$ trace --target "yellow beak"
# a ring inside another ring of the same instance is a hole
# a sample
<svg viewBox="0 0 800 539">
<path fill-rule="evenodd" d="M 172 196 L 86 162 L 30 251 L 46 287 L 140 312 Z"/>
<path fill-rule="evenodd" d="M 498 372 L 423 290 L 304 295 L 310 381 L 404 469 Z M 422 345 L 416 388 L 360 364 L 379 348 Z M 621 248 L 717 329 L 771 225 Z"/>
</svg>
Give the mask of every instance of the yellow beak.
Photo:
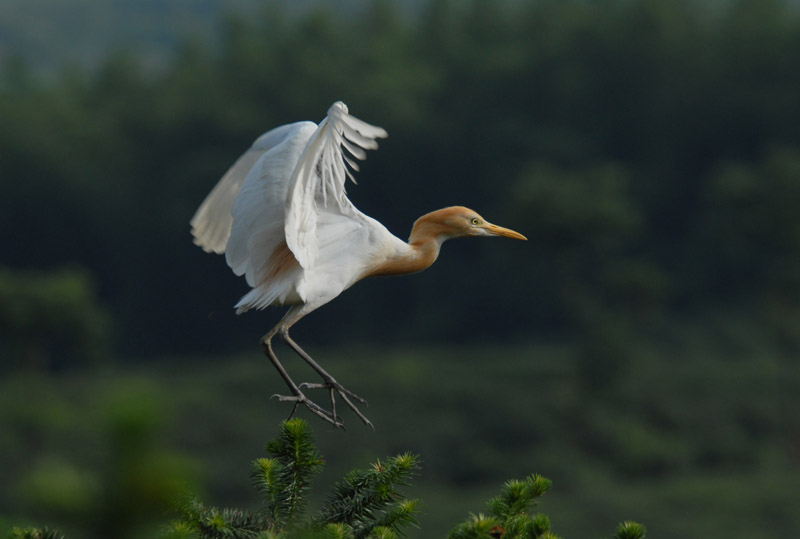
<svg viewBox="0 0 800 539">
<path fill-rule="evenodd" d="M 493 235 L 501 236 L 521 240 L 528 240 L 525 236 L 513 230 L 495 225 L 490 223 L 486 223 L 483 227 L 486 231 Z"/>
</svg>

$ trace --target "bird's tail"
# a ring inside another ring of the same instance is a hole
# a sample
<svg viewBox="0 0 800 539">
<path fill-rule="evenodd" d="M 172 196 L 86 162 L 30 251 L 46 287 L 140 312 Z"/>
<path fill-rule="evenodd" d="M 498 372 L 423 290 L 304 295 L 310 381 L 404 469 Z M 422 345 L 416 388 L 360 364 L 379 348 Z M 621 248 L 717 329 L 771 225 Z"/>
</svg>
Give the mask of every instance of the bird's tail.
<svg viewBox="0 0 800 539">
<path fill-rule="evenodd" d="M 265 293 L 260 287 L 258 287 L 253 289 L 241 298 L 235 306 L 236 310 L 236 314 L 241 314 L 251 309 L 256 309 L 260 310 L 265 308 L 274 302 L 277 298 Z"/>
</svg>

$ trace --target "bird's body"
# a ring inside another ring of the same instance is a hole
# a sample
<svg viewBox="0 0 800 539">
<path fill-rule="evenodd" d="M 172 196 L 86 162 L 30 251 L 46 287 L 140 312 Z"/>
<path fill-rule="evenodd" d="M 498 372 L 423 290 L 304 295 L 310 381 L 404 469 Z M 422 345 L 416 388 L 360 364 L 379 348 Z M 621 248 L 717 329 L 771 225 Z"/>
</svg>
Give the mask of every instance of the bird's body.
<svg viewBox="0 0 800 539">
<path fill-rule="evenodd" d="M 329 109 L 327 118 L 318 126 L 312 122 L 299 122 L 278 127 L 262 135 L 222 178 L 197 211 L 191 222 L 195 242 L 209 252 L 225 253 L 227 262 L 237 275 L 244 275 L 252 289 L 236 305 L 237 313 L 274 305 L 292 306 L 279 324 L 262 338 L 262 347 L 292 391 L 292 396 L 278 398 L 301 404 L 337 426 L 341 425 L 335 411 L 334 391 L 338 393 L 365 423 L 369 423 L 348 398 L 362 399 L 344 388 L 308 356 L 288 335 L 288 328 L 305 315 L 330 301 L 361 279 L 372 276 L 410 273 L 425 269 L 437 259 L 442 242 L 452 237 L 497 235 L 525 239 L 519 233 L 488 223 L 474 211 L 458 206 L 441 209 L 422 216 L 415 223 L 408 243 L 396 237 L 379 222 L 359 211 L 345 195 L 345 179 L 358 168 L 352 157 L 365 158 L 364 149 L 377 149 L 376 139 L 387 136 L 383 129 L 369 125 L 349 115 L 345 105 L 338 101 Z M 324 384 L 294 384 L 272 351 L 271 338 L 278 333 L 324 379 Z M 301 387 L 324 387 L 330 391 L 332 411 L 324 410 L 304 396 Z"/>
</svg>

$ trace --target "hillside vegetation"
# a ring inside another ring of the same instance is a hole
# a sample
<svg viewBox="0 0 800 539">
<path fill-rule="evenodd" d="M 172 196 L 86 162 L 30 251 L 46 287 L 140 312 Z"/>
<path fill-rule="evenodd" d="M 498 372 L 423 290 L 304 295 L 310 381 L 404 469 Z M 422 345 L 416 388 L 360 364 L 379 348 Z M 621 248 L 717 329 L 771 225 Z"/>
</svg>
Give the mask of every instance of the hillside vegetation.
<svg viewBox="0 0 800 539">
<path fill-rule="evenodd" d="M 420 455 L 422 468 L 404 494 L 421 500 L 418 529 L 408 528 L 409 537 L 441 537 L 470 512 L 485 511 L 485 503 L 507 479 L 545 472 L 554 486 L 540 504 L 560 537 L 596 537 L 628 518 L 645 524 L 652 536 L 777 538 L 794 536 L 800 528 L 800 518 L 792 502 L 800 486 L 798 464 L 800 368 L 783 366 L 780 358 L 756 357 L 732 365 L 727 358 L 704 356 L 670 362 L 644 352 L 612 394 L 590 395 L 583 390 L 574 349 L 545 347 L 394 348 L 310 349 L 337 373 L 337 377 L 370 400 L 368 412 L 377 430 L 365 429 L 354 415 L 344 415 L 348 431 L 335 430 L 307 415 L 327 465 L 316 482 L 323 493 L 347 471 L 383 457 L 409 451 Z M 257 356 L 171 360 L 118 373 L 66 376 L 56 381 L 21 375 L 3 379 L 0 389 L 4 482 L 0 507 L 9 524 L 46 523 L 68 532 L 70 537 L 104 537 L 105 525 L 119 533 L 121 522 L 130 522 L 131 537 L 146 537 L 165 522 L 165 510 L 179 483 L 186 482 L 210 505 L 254 508 L 249 462 L 264 454 L 264 445 L 289 410 L 268 397 L 284 389 L 266 360 Z M 312 508 L 323 500 L 312 497 Z"/>
<path fill-rule="evenodd" d="M 543 507 L 562 537 L 582 537 L 613 529 L 622 518 L 644 523 L 653 537 L 796 537 L 800 526 L 793 503 L 800 486 L 800 217 L 800 11 L 791 0 L 704 2 L 677 0 L 530 1 L 428 0 L 412 11 L 393 1 L 375 0 L 348 10 L 328 1 L 297 10 L 275 1 L 255 10 L 235 2 L 204 32 L 171 29 L 157 62 L 141 47 L 90 48 L 96 62 L 59 62 L 43 71 L 35 52 L 7 47 L 0 10 L 0 357 L 0 534 L 10 525 L 53 524 L 74 537 L 109 537 L 110 530 L 129 529 L 132 537 L 151 537 L 161 528 L 167 503 L 186 482 L 209 504 L 242 507 L 249 501 L 248 467 L 289 411 L 268 397 L 284 388 L 261 354 L 257 340 L 281 316 L 278 310 L 235 317 L 232 306 L 248 288 L 223 262 L 192 245 L 188 220 L 215 182 L 259 134 L 276 125 L 305 119 L 320 121 L 331 102 L 343 99 L 355 116 L 386 128 L 390 135 L 366 161 L 349 193 L 355 205 L 404 238 L 418 215 L 452 204 L 471 206 L 489 220 L 525 233 L 529 242 L 451 241 L 431 269 L 408 278 L 366 280 L 300 323 L 292 335 L 344 384 L 369 399 L 375 433 L 348 416 L 346 434 L 311 424 L 328 465 L 319 480 L 323 485 L 374 459 L 407 451 L 419 454 L 424 468 L 407 495 L 425 500 L 415 537 L 439 537 L 498 491 L 503 480 L 538 473 L 554 481 Z M 72 24 L 60 10 L 47 23 Z M 143 35 L 133 14 L 125 31 Z M 279 350 L 280 357 L 297 369 L 289 350 Z"/>
<path fill-rule="evenodd" d="M 369 341 L 495 339 L 614 338 L 623 332 L 653 331 L 673 340 L 674 322 L 687 319 L 746 340 L 797 349 L 800 249 L 796 203 L 800 196 L 800 106 L 800 12 L 780 1 L 730 3 L 712 9 L 676 0 L 646 1 L 500 3 L 477 1 L 464 5 L 434 0 L 415 17 L 401 16 L 391 2 L 374 1 L 355 16 L 321 6 L 297 16 L 273 4 L 257 17 L 227 17 L 216 46 L 196 39 L 186 42 L 169 68 L 155 72 L 141 66 L 134 52 L 111 55 L 97 71 L 67 70 L 53 81 L 39 83 L 22 61 L 5 63 L 0 79 L 0 178 L 0 240 L 10 254 L 3 263 L 22 269 L 80 266 L 88 270 L 116 322 L 117 351 L 130 356 L 229 349 L 252 341 L 274 318 L 234 317 L 231 306 L 246 289 L 219 258 L 204 254 L 189 241 L 188 219 L 218 178 L 259 133 L 281 123 L 305 119 L 320 120 L 333 100 L 345 100 L 355 115 L 388 129 L 390 136 L 368 160 L 350 192 L 357 205 L 404 238 L 418 215 L 453 203 L 473 207 L 490 220 L 523 231 L 530 243 L 450 242 L 436 266 L 417 278 L 364 283 L 307 320 L 318 342 Z"/>
</svg>

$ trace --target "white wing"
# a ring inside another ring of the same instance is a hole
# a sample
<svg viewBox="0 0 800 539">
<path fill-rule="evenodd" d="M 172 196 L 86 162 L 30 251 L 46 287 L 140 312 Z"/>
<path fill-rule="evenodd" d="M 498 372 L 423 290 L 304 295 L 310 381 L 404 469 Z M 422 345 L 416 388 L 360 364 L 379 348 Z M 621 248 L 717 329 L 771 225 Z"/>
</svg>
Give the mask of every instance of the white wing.
<svg viewBox="0 0 800 539">
<path fill-rule="evenodd" d="M 225 174 L 205 199 L 196 212 L 190 222 L 195 243 L 201 247 L 207 252 L 213 252 L 219 254 L 225 252 L 226 244 L 230 235 L 233 220 L 231 212 L 234 201 L 246 177 L 260 157 L 268 151 L 282 142 L 292 130 L 294 123 L 275 128 L 261 135 L 252 145 L 234 164 Z"/>
<path fill-rule="evenodd" d="M 362 227 L 368 218 L 355 209 L 345 195 L 345 177 L 352 176 L 347 166 L 357 171 L 357 165 L 343 150 L 359 160 L 365 158 L 365 149 L 377 148 L 376 138 L 387 136 L 386 132 L 348 115 L 346 106 L 338 101 L 332 105 L 325 120 L 318 126 L 312 122 L 299 122 L 274 129 L 261 136 L 224 176 L 200 207 L 191 222 L 196 243 L 206 250 L 225 254 L 227 263 L 237 275 L 244 275 L 252 289 L 236 306 L 239 312 L 254 308 L 305 301 L 308 288 L 305 277 L 320 256 L 320 244 L 328 254 L 333 242 L 341 245 L 345 238 L 330 238 L 331 234 L 343 235 L 353 242 L 352 229 Z"/>
<path fill-rule="evenodd" d="M 270 274 L 271 262 L 277 262 L 272 256 L 284 241 L 284 204 L 293 170 L 309 139 L 318 127 L 312 122 L 299 122 L 289 125 L 282 140 L 260 156 L 246 177 L 232 205 L 232 228 L 226 248 L 226 261 L 237 275 L 244 274 L 249 285 L 254 288 L 267 284 L 265 280 Z"/>
<path fill-rule="evenodd" d="M 348 114 L 348 108 L 341 102 L 336 102 L 328 109 L 328 115 L 310 139 L 294 170 L 285 202 L 285 238 L 288 246 L 301 266 L 306 269 L 312 268 L 319 254 L 319 244 L 317 233 L 318 204 L 322 204 L 330 211 L 337 207 L 342 214 L 351 214 L 357 212 L 345 195 L 345 181 L 348 176 L 354 180 L 347 166 L 358 171 L 357 163 L 344 153 L 343 147 L 354 157 L 363 160 L 366 156 L 365 149 L 376 149 L 378 145 L 375 139 L 387 137 L 386 130 L 366 123 Z"/>
</svg>

